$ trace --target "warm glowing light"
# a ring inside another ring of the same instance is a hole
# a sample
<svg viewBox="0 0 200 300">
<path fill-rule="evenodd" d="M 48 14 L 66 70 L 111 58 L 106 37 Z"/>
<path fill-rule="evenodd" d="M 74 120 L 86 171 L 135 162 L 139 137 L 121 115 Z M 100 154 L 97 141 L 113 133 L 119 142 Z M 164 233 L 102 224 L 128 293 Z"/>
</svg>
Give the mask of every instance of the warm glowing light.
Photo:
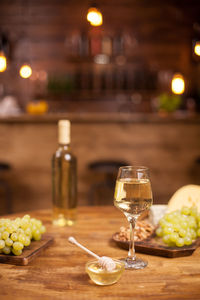
<svg viewBox="0 0 200 300">
<path fill-rule="evenodd" d="M 185 82 L 183 76 L 180 74 L 175 74 L 172 79 L 171 86 L 172 92 L 175 94 L 183 94 L 185 90 Z"/>
<path fill-rule="evenodd" d="M 21 77 L 24 78 L 29 78 L 32 74 L 32 70 L 30 66 L 28 65 L 23 65 L 20 69 L 20 71 L 19 72 Z"/>
<path fill-rule="evenodd" d="M 7 66 L 7 60 L 4 54 L 2 53 L 0 53 L 0 72 L 4 72 L 6 70 Z"/>
<path fill-rule="evenodd" d="M 109 62 L 109 56 L 104 54 L 99 54 L 94 57 L 94 62 L 97 64 L 108 64 Z"/>
<path fill-rule="evenodd" d="M 93 7 L 89 8 L 87 16 L 88 23 L 89 21 L 91 25 L 94 26 L 99 26 L 103 24 L 103 18 L 101 12 L 97 9 L 98 8 Z"/>
<path fill-rule="evenodd" d="M 194 53 L 198 56 L 200 56 L 200 42 L 196 42 L 194 48 Z"/>
</svg>

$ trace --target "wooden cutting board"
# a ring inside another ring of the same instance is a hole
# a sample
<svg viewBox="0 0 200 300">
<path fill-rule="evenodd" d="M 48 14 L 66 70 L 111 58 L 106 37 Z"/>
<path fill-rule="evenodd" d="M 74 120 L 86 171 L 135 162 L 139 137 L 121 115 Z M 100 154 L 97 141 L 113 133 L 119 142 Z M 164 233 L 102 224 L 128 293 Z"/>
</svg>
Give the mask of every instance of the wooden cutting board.
<svg viewBox="0 0 200 300">
<path fill-rule="evenodd" d="M 39 241 L 32 241 L 30 245 L 30 246 L 24 248 L 24 249 L 21 255 L 20 256 L 16 256 L 11 254 L 10 255 L 0 254 L 0 263 L 3 263 L 17 265 L 26 265 L 41 253 L 42 251 L 53 243 L 53 238 L 47 235 L 43 235 L 42 239 Z"/>
<path fill-rule="evenodd" d="M 195 242 L 188 246 L 178 247 L 169 247 L 163 243 L 153 234 L 152 236 L 144 240 L 139 242 L 135 242 L 135 248 L 136 252 L 138 252 L 153 255 L 166 257 L 171 258 L 186 256 L 192 255 L 192 254 L 200 244 L 200 239 L 197 239 Z M 112 240 L 121 248 L 128 250 L 130 244 L 126 241 L 120 241 L 116 238 L 117 234 L 116 232 L 112 237 Z"/>
</svg>

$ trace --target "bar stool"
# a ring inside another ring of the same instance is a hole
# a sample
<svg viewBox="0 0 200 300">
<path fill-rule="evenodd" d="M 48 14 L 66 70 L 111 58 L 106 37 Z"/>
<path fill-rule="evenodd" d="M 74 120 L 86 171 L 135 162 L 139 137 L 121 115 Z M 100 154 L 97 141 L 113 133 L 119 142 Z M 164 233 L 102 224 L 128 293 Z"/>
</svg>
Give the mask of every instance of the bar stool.
<svg viewBox="0 0 200 300">
<path fill-rule="evenodd" d="M 103 179 L 92 184 L 89 190 L 89 205 L 111 205 L 113 204 L 113 200 L 115 184 L 116 179 L 119 167 L 127 165 L 129 165 L 126 161 L 110 160 L 98 160 L 100 161 L 95 161 L 90 163 L 88 166 L 89 169 L 93 174 L 93 178 L 95 178 L 94 176 L 98 177 L 100 177 L 96 175 L 102 175 Z"/>
<path fill-rule="evenodd" d="M 11 165 L 7 163 L 1 162 L 0 163 L 0 188 L 4 191 L 5 199 L 5 205 L 6 213 L 11 213 L 12 211 L 12 197 L 11 188 L 7 180 L 3 177 L 6 177 L 4 176 L 6 172 L 11 170 Z"/>
</svg>

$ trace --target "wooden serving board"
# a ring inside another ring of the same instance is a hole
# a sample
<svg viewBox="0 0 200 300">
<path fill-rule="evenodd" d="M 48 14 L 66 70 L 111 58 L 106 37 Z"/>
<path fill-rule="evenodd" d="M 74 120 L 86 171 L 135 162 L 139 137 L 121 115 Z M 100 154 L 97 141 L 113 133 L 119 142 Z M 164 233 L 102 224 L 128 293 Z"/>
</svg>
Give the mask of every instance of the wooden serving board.
<svg viewBox="0 0 200 300">
<path fill-rule="evenodd" d="M 53 238 L 47 235 L 44 235 L 40 241 L 32 241 L 30 245 L 30 246 L 24 248 L 24 249 L 21 255 L 20 256 L 16 256 L 12 254 L 8 255 L 2 254 L 0 254 L 0 263 L 3 263 L 17 265 L 26 265 L 36 257 L 46 248 L 53 243 Z"/>
<path fill-rule="evenodd" d="M 170 247 L 166 246 L 153 234 L 152 236 L 144 240 L 139 242 L 137 240 L 135 243 L 135 250 L 138 252 L 153 255 L 166 257 L 171 258 L 186 256 L 192 255 L 192 254 L 200 244 L 200 239 L 197 239 L 195 242 L 188 246 L 178 247 Z M 116 233 L 112 236 L 112 240 L 121 248 L 128 250 L 129 246 L 129 242 L 125 241 L 119 241 L 116 237 L 118 233 Z"/>
</svg>

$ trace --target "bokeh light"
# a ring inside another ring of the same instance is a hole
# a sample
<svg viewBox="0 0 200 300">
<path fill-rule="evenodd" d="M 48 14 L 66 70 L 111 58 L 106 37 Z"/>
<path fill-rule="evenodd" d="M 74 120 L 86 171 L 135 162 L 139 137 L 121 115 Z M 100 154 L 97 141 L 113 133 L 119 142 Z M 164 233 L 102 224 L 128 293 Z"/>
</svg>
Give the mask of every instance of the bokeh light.
<svg viewBox="0 0 200 300">
<path fill-rule="evenodd" d="M 20 71 L 19 72 L 21 77 L 27 79 L 25 78 L 29 78 L 32 74 L 32 70 L 30 66 L 28 65 L 23 65 L 20 69 Z"/>
<path fill-rule="evenodd" d="M 185 89 L 185 81 L 182 75 L 180 74 L 175 74 L 172 79 L 171 83 L 171 87 L 172 91 L 174 94 L 178 94 L 179 95 L 184 93 Z"/>
<path fill-rule="evenodd" d="M 103 24 L 103 18 L 101 12 L 97 9 L 98 8 L 93 7 L 89 8 L 87 16 L 88 23 L 89 21 L 91 25 L 94 26 L 99 26 Z"/>
<path fill-rule="evenodd" d="M 0 72 L 4 72 L 6 70 L 7 66 L 7 61 L 6 56 L 2 53 L 0 53 Z"/>
<path fill-rule="evenodd" d="M 194 48 L 194 53 L 198 56 L 200 56 L 200 42 L 196 42 Z"/>
</svg>

